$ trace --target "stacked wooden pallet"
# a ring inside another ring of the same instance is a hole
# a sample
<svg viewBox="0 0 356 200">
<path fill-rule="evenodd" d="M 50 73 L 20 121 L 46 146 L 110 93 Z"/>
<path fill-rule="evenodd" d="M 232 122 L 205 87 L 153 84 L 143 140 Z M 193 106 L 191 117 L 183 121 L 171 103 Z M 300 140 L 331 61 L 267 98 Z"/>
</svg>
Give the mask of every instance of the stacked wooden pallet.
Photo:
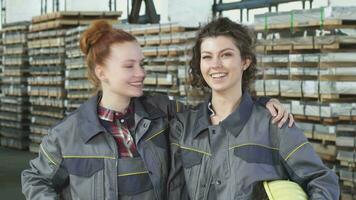
<svg viewBox="0 0 356 200">
<path fill-rule="evenodd" d="M 31 115 L 30 138 L 31 139 L 30 150 L 36 152 L 43 136 L 47 134 L 48 128 L 52 126 L 62 119 L 65 115 L 65 101 L 66 97 L 65 82 L 65 73 L 66 67 L 65 62 L 66 56 L 65 47 L 66 43 L 65 40 L 67 30 L 82 24 L 90 24 L 93 20 L 104 19 L 113 22 L 117 22 L 117 18 L 121 15 L 121 12 L 79 12 L 71 11 L 69 12 L 62 12 L 52 13 L 40 16 L 33 17 L 28 42 L 31 70 L 30 69 L 31 76 L 28 80 L 29 85 L 28 89 L 30 97 L 31 107 L 30 111 Z"/>
<path fill-rule="evenodd" d="M 29 68 L 26 42 L 29 26 L 29 22 L 19 22 L 17 23 L 7 24 L 3 26 L 2 35 L 4 48 L 3 57 L 2 88 L 3 95 L 0 100 L 0 123 L 1 145 L 13 148 L 22 149 L 27 149 L 29 143 L 28 138 L 29 132 L 28 109 L 27 83 L 28 69 Z"/>
<path fill-rule="evenodd" d="M 30 28 L 31 31 L 41 31 L 45 30 L 69 28 L 78 26 L 83 25 L 88 25 L 94 20 L 104 19 L 113 23 L 117 23 L 119 17 L 121 16 L 122 12 L 116 12 L 112 11 L 108 12 L 102 11 L 104 12 L 91 11 L 93 12 L 87 11 L 63 11 L 59 12 L 56 12 L 38 16 L 32 18 L 32 24 Z"/>
<path fill-rule="evenodd" d="M 356 149 L 339 142 L 347 132 L 349 142 L 356 138 L 353 130 L 346 124 L 352 124 L 356 119 L 356 112 L 351 112 L 356 106 L 356 23 L 355 8 L 334 8 L 330 7 L 305 11 L 293 11 L 276 14 L 268 14 L 256 16 L 256 23 L 255 30 L 258 38 L 256 49 L 258 53 L 258 64 L 260 68 L 259 78 L 254 85 L 258 95 L 274 96 L 285 101 L 285 106 L 288 107 L 298 121 L 297 125 L 304 131 L 317 152 L 328 166 L 336 170 L 339 174 L 342 181 L 343 199 L 356 199 L 351 192 L 356 190 L 354 184 L 356 179 L 352 178 L 353 168 L 345 166 L 355 162 L 350 155 Z"/>
<path fill-rule="evenodd" d="M 342 199 L 356 199 L 356 141 L 356 123 L 350 124 L 343 124 L 337 125 L 337 134 L 336 143 L 338 150 L 337 154 L 337 158 L 340 162 L 339 177 L 340 175 L 341 183 L 343 186 L 343 190 Z M 356 109 L 353 109 L 352 112 L 356 112 Z"/>
<path fill-rule="evenodd" d="M 134 35 L 142 46 L 145 57 L 145 63 L 144 67 L 147 73 L 146 78 L 144 82 L 145 86 L 144 91 L 151 93 L 160 93 L 167 94 L 173 98 L 179 99 L 184 102 L 189 103 L 196 103 L 196 99 L 201 100 L 200 92 L 194 91 L 189 87 L 187 73 L 191 51 L 196 32 L 196 28 L 188 27 L 184 27 L 178 24 L 172 23 L 166 24 L 134 25 L 119 24 L 117 27 L 127 31 Z"/>
<path fill-rule="evenodd" d="M 30 129 L 31 133 L 30 136 L 31 142 L 30 147 L 30 151 L 34 152 L 38 151 L 38 144 L 42 141 L 42 136 L 47 134 L 48 128 L 64 117 L 64 100 L 65 96 L 64 85 L 64 72 L 65 68 L 64 63 L 65 54 L 64 49 L 64 45 L 65 29 L 61 29 L 57 30 L 52 30 L 37 32 L 32 31 L 29 35 L 28 39 L 30 70 L 30 76 L 27 81 L 29 85 L 28 90 L 31 104 L 30 109 L 31 122 Z"/>
<path fill-rule="evenodd" d="M 66 44 L 66 55 L 67 55 L 65 63 L 66 63 L 65 82 L 65 87 L 67 94 L 67 98 L 65 104 L 68 112 L 70 112 L 77 108 L 86 100 L 92 95 L 93 91 L 92 90 L 92 86 L 87 78 L 87 68 L 84 56 L 81 51 L 79 47 L 79 42 L 81 35 L 87 27 L 85 26 L 80 26 L 67 31 L 65 40 Z"/>
<path fill-rule="evenodd" d="M 4 51 L 3 43 L 2 34 L 0 34 L 0 59 L 1 57 L 0 62 L 0 99 L 3 96 L 2 91 L 2 86 L 1 88 L 2 83 L 3 71 L 3 64 L 2 62 L 3 58 L 2 60 L 3 56 L 3 49 Z"/>
</svg>

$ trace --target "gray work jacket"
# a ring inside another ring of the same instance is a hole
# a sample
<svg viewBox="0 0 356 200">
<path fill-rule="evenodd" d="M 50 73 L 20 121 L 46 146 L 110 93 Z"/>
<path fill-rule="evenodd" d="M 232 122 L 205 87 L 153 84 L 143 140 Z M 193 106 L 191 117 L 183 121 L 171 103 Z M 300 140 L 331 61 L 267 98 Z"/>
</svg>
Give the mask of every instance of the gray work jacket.
<svg viewBox="0 0 356 200">
<path fill-rule="evenodd" d="M 139 195 L 140 199 L 153 199 L 162 200 L 166 199 L 166 183 L 169 165 L 168 138 L 168 119 L 180 109 L 180 105 L 164 96 L 133 98 L 135 114 L 134 136 L 138 151 L 143 162 L 131 160 L 127 162 L 119 161 L 117 145 L 112 135 L 100 124 L 97 114 L 97 108 L 99 97 L 96 96 L 90 99 L 74 112 L 52 128 L 49 133 L 42 141 L 38 157 L 30 162 L 30 168 L 22 171 L 22 190 L 26 198 L 32 200 L 61 199 L 110 200 L 116 200 L 120 196 L 127 196 L 123 199 L 136 199 L 130 197 L 130 193 L 135 194 L 149 190 L 155 191 L 143 193 L 151 196 Z M 145 185 L 138 185 L 141 180 L 131 181 L 130 177 L 136 175 L 148 175 L 150 182 Z M 118 185 L 120 186 L 120 191 L 128 191 L 128 194 L 119 194 Z M 118 177 L 124 181 L 118 184 Z"/>
<path fill-rule="evenodd" d="M 171 160 L 172 166 L 168 181 L 169 199 L 191 199 L 196 200 L 215 199 L 219 200 L 252 199 L 255 186 L 265 180 L 289 179 L 300 184 L 307 193 L 310 199 L 320 199 L 337 200 L 339 196 L 338 178 L 335 173 L 325 166 L 315 152 L 301 131 L 297 127 L 288 128 L 286 124 L 280 129 L 275 125 L 271 123 L 271 115 L 265 108 L 253 102 L 248 92 L 244 92 L 239 107 L 218 125 L 211 125 L 208 106 L 209 100 L 199 105 L 194 109 L 178 114 L 171 124 Z"/>
</svg>

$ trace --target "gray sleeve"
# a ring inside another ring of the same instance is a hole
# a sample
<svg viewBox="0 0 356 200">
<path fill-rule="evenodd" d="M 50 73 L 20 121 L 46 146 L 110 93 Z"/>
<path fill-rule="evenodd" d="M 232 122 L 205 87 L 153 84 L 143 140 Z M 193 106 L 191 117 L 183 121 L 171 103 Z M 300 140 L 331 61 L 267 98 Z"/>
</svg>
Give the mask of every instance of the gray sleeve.
<svg viewBox="0 0 356 200">
<path fill-rule="evenodd" d="M 180 102 L 176 100 L 171 100 L 165 95 L 154 95 L 149 98 L 149 102 L 151 103 L 162 110 L 162 111 L 166 113 L 166 114 L 170 120 L 174 118 L 175 118 L 176 114 L 179 113 L 183 112 L 191 107 L 187 106 Z"/>
<path fill-rule="evenodd" d="M 185 183 L 184 173 L 183 168 L 181 157 L 181 153 L 179 141 L 181 136 L 181 134 L 183 127 L 181 123 L 176 119 L 173 119 L 170 123 L 170 158 L 171 156 L 170 170 L 167 183 L 167 190 L 168 198 L 166 199 L 173 200 L 187 200 L 189 199 L 187 189 Z"/>
<path fill-rule="evenodd" d="M 44 137 L 40 146 L 38 157 L 30 161 L 30 168 L 23 171 L 21 175 L 22 185 L 22 191 L 26 198 L 26 199 L 37 200 L 46 200 L 59 199 L 59 188 L 64 185 L 68 178 L 68 174 L 61 164 L 62 162 L 62 158 L 59 146 L 56 140 L 55 134 L 51 133 Z"/>
<path fill-rule="evenodd" d="M 323 199 L 332 200 L 338 200 L 340 194 L 337 175 L 330 169 L 323 164 L 320 158 L 316 153 L 313 148 L 304 135 L 302 131 L 295 127 L 289 128 L 285 125 L 281 130 L 272 125 L 274 130 L 278 132 L 279 140 L 279 146 L 282 163 L 289 175 L 291 179 L 301 185 L 308 195 L 311 200 L 319 200 Z"/>
</svg>

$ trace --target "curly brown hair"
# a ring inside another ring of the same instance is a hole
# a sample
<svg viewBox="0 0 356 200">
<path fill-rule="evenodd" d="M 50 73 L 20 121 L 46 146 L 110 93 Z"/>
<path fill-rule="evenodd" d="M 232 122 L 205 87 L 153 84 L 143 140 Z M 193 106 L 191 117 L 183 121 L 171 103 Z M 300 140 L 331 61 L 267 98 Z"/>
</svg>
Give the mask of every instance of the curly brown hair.
<svg viewBox="0 0 356 200">
<path fill-rule="evenodd" d="M 256 56 L 254 52 L 254 39 L 252 32 L 246 26 L 236 23 L 225 17 L 223 18 L 219 18 L 214 20 L 202 27 L 198 33 L 194 47 L 193 46 L 192 58 L 190 62 L 190 67 L 189 71 L 191 78 L 191 86 L 199 88 L 206 89 L 208 86 L 203 77 L 201 73 L 200 67 L 201 51 L 201 45 L 204 39 L 211 37 L 225 36 L 233 39 L 237 48 L 238 48 L 241 54 L 242 59 L 250 59 L 251 63 L 247 70 L 244 71 L 242 77 L 242 88 L 245 89 L 251 90 L 251 84 L 255 79 L 257 71 L 256 64 Z"/>
</svg>

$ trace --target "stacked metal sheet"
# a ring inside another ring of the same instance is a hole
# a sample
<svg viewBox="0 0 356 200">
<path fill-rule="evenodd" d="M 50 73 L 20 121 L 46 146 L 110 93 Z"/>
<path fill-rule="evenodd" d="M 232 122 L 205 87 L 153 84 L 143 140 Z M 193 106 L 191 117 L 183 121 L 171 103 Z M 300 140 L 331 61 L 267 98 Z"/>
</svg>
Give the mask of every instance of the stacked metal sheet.
<svg viewBox="0 0 356 200">
<path fill-rule="evenodd" d="M 2 60 L 3 56 L 3 43 L 2 34 L 0 34 L 0 59 L 1 57 L 0 62 L 0 99 L 3 96 L 2 91 L 2 86 L 1 88 L 2 83 L 3 71 L 3 64 L 2 62 L 3 58 Z M 0 136 L 1 138 L 1 134 Z"/>
<path fill-rule="evenodd" d="M 337 149 L 337 159 L 340 163 L 339 175 L 343 186 L 343 190 L 342 199 L 356 199 L 356 188 L 355 190 L 356 175 L 356 122 L 351 124 L 341 124 L 337 125 L 337 136 L 336 141 Z M 352 109 L 352 113 L 356 113 L 356 109 Z"/>
<path fill-rule="evenodd" d="M 87 68 L 84 56 L 81 51 L 79 47 L 79 43 L 81 35 L 87 27 L 85 25 L 80 27 L 74 28 L 67 31 L 65 40 L 66 44 L 66 56 L 67 56 L 65 61 L 66 65 L 65 79 L 65 87 L 67 94 L 67 98 L 65 103 L 67 112 L 70 112 L 77 108 L 86 100 L 92 95 L 93 91 L 92 92 L 93 87 L 88 80 L 87 75 Z"/>
<path fill-rule="evenodd" d="M 7 24 L 3 26 L 2 35 L 4 48 L 3 55 L 2 90 L 3 95 L 0 99 L 0 124 L 1 144 L 3 146 L 20 149 L 27 149 L 29 142 L 28 138 L 29 134 L 28 107 L 27 84 L 27 78 L 29 65 L 28 64 L 28 60 L 26 40 L 28 35 L 29 22 L 19 22 L 17 23 Z"/>
<path fill-rule="evenodd" d="M 31 32 L 28 39 L 29 55 L 29 60 L 31 67 L 30 73 L 31 75 L 28 79 L 29 86 L 28 89 L 30 97 L 31 109 L 30 107 L 31 124 L 30 129 L 31 133 L 30 137 L 31 141 L 30 147 L 30 151 L 38 152 L 39 144 L 43 136 L 47 134 L 49 128 L 61 120 L 65 115 L 65 102 L 66 98 L 65 81 L 65 72 L 66 68 L 65 61 L 66 57 L 65 46 L 65 39 L 67 30 L 82 24 L 86 25 L 97 19 L 104 19 L 113 22 L 117 22 L 117 18 L 121 15 L 121 12 L 87 12 L 67 11 L 65 12 L 59 12 L 33 17 L 30 29 Z"/>
<path fill-rule="evenodd" d="M 2 34 L 0 34 L 0 59 L 1 57 L 0 62 L 0 97 L 2 96 L 2 92 L 1 88 L 2 80 L 3 74 L 2 76 L 3 70 L 3 64 L 2 59 L 3 61 L 2 57 L 3 59 L 3 52 L 4 48 L 3 45 L 3 41 Z"/>
<path fill-rule="evenodd" d="M 355 130 L 341 128 L 356 122 L 356 112 L 352 112 L 356 107 L 356 16 L 354 15 L 356 8 L 349 7 L 325 8 L 300 11 L 293 11 L 275 14 L 266 14 L 257 16 L 255 28 L 257 35 L 257 45 L 256 49 L 258 53 L 259 77 L 255 84 L 255 88 L 258 95 L 276 96 L 278 99 L 282 99 L 298 121 L 297 125 L 304 130 L 306 135 L 324 161 L 340 175 L 343 194 L 343 199 L 356 199 L 350 191 L 356 191 L 356 180 L 353 176 L 355 161 L 352 156 L 345 160 L 345 155 L 350 156 L 356 150 L 355 146 L 340 143 L 346 133 L 348 142 L 355 140 Z"/>
<path fill-rule="evenodd" d="M 31 66 L 30 71 L 30 76 L 27 81 L 29 85 L 28 90 L 31 105 L 30 108 L 31 123 L 30 127 L 31 133 L 30 137 L 31 141 L 30 150 L 34 152 L 38 151 L 38 144 L 42 141 L 42 136 L 47 134 L 48 128 L 56 123 L 64 117 L 64 100 L 65 96 L 64 83 L 64 75 L 65 67 L 64 62 L 65 56 L 64 45 L 65 29 L 60 29 L 58 30 L 52 30 L 37 32 L 31 32 L 28 37 L 29 57 L 29 61 Z"/>
<path fill-rule="evenodd" d="M 144 90 L 151 94 L 156 93 L 167 94 L 171 97 L 190 104 L 194 104 L 201 100 L 202 92 L 200 91 L 194 90 L 189 86 L 187 73 L 191 51 L 196 32 L 196 28 L 188 27 L 184 27 L 174 23 L 170 23 L 166 24 L 134 25 L 119 24 L 117 27 L 127 31 L 134 35 L 142 46 L 145 57 L 145 63 L 144 67 L 147 73 L 144 83 L 145 85 Z"/>
<path fill-rule="evenodd" d="M 97 20 L 104 19 L 113 23 L 117 23 L 118 18 L 121 16 L 122 12 L 118 11 L 119 12 L 113 11 L 108 12 L 102 11 L 103 12 L 97 11 L 60 11 L 38 16 L 32 18 L 32 22 L 31 31 L 36 31 L 34 32 L 53 29 L 64 28 L 69 28 L 82 25 L 86 25 L 90 24 L 93 20 Z"/>
</svg>

